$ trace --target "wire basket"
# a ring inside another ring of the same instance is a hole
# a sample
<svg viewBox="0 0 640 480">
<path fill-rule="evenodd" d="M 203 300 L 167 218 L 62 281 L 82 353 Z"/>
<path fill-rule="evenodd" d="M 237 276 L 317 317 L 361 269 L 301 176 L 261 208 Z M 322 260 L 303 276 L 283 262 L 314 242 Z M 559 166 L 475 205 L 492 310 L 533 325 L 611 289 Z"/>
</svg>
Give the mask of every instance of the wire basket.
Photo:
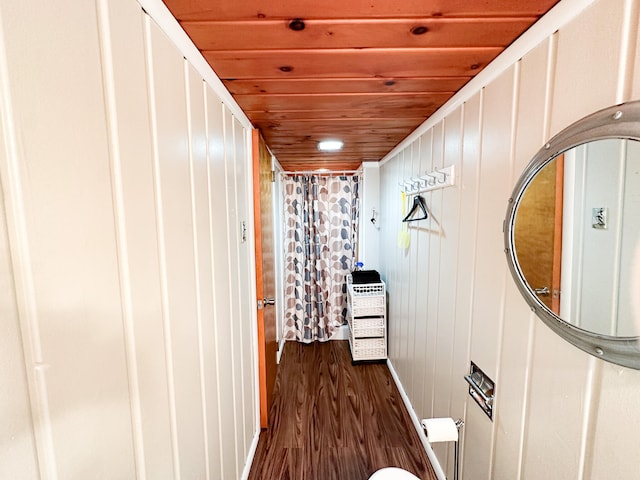
<svg viewBox="0 0 640 480">
<path fill-rule="evenodd" d="M 373 337 L 384 337 L 386 332 L 386 320 L 384 316 L 372 317 L 365 317 L 353 318 L 350 314 L 348 317 L 349 326 L 354 338 Z"/>
<path fill-rule="evenodd" d="M 356 284 L 352 284 L 352 277 L 349 273 L 347 276 L 347 284 L 349 291 L 353 297 L 368 296 L 377 296 L 385 294 L 385 283 L 383 282 L 378 283 Z"/>
<path fill-rule="evenodd" d="M 355 317 L 364 316 L 375 316 L 384 315 L 386 312 L 385 296 L 378 296 L 376 297 L 351 297 L 349 306 L 350 306 L 352 315 Z"/>
<path fill-rule="evenodd" d="M 353 361 L 374 360 L 386 359 L 387 355 L 386 348 L 386 338 L 353 338 L 353 334 L 350 334 L 349 340 Z"/>
</svg>

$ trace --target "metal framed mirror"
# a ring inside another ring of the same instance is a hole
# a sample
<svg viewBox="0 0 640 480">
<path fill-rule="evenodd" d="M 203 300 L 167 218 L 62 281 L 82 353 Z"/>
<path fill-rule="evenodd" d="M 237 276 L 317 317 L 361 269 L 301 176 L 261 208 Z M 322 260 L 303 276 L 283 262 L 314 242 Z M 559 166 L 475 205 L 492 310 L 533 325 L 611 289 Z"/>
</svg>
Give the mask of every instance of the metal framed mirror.
<svg viewBox="0 0 640 480">
<path fill-rule="evenodd" d="M 556 333 L 577 347 L 604 360 L 640 370 L 640 100 L 610 107 L 581 119 L 558 134 L 539 150 L 524 170 L 514 189 L 507 208 L 504 231 L 505 252 L 511 273 L 521 293 L 533 311 Z"/>
</svg>

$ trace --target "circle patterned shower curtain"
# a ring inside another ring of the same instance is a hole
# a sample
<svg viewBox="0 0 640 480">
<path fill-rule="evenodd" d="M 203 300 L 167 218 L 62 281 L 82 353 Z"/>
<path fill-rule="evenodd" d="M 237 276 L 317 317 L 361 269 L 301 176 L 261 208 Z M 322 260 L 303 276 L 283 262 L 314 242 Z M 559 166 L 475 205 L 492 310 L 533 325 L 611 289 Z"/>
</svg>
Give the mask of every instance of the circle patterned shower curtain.
<svg viewBox="0 0 640 480">
<path fill-rule="evenodd" d="M 352 271 L 356 252 L 359 212 L 359 176 L 339 176 L 295 175 L 285 177 L 283 192 L 284 196 L 285 300 L 285 322 L 284 335 L 286 340 L 295 340 L 306 343 L 328 340 L 346 320 L 346 275 Z"/>
</svg>

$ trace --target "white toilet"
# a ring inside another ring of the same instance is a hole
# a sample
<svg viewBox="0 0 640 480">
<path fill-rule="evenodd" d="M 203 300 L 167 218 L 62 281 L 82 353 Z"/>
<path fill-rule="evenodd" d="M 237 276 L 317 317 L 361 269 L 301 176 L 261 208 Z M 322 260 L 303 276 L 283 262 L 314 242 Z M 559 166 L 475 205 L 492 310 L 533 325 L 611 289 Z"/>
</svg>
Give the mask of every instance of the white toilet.
<svg viewBox="0 0 640 480">
<path fill-rule="evenodd" d="M 378 470 L 368 480 L 420 480 L 419 478 L 407 471 L 400 468 L 394 467 L 389 467 Z"/>
</svg>

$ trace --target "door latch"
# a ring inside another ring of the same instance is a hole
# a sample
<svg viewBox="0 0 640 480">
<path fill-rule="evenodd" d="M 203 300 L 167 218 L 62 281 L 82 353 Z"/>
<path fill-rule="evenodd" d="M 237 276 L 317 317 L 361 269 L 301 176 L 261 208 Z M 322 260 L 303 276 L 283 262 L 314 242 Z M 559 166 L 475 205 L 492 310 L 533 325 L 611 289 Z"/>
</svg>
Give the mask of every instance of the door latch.
<svg viewBox="0 0 640 480">
<path fill-rule="evenodd" d="M 257 310 L 261 310 L 265 307 L 271 305 L 275 305 L 275 302 L 276 304 L 275 298 L 265 298 L 263 299 L 258 299 L 257 302 Z"/>
</svg>

